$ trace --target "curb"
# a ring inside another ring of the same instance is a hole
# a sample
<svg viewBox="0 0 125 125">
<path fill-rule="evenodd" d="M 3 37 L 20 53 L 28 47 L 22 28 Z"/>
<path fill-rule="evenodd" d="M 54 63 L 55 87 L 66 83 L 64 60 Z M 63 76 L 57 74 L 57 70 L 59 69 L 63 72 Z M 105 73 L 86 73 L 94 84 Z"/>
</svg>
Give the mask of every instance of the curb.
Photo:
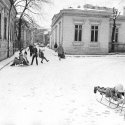
<svg viewBox="0 0 125 125">
<path fill-rule="evenodd" d="M 13 60 L 9 62 L 0 68 L 0 71 L 12 62 Z"/>
</svg>

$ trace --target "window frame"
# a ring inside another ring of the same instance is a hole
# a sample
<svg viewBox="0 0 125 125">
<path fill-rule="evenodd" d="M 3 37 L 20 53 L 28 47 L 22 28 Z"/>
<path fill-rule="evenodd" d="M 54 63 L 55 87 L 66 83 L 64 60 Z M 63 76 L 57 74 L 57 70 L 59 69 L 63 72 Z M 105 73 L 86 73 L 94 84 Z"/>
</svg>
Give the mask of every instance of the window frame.
<svg viewBox="0 0 125 125">
<path fill-rule="evenodd" d="M 57 43 L 57 24 L 55 27 L 55 43 Z"/>
<path fill-rule="evenodd" d="M 0 39 L 2 39 L 2 24 L 1 26 L 2 22 L 2 15 L 0 11 Z"/>
<path fill-rule="evenodd" d="M 77 42 L 82 42 L 82 38 L 83 28 L 83 24 L 79 23 L 77 24 L 76 22 L 74 25 L 74 41 Z M 80 36 L 80 32 L 81 30 L 81 34 Z M 77 37 L 76 39 L 76 35 L 77 33 Z M 79 27 L 76 27 L 77 26 Z M 81 28 L 80 29 L 80 27 L 81 27 Z"/>
<path fill-rule="evenodd" d="M 61 24 L 62 24 L 60 20 L 59 25 L 59 43 L 61 43 L 61 28 L 62 28 Z"/>
<path fill-rule="evenodd" d="M 7 39 L 7 17 L 4 17 L 4 39 Z"/>
<path fill-rule="evenodd" d="M 90 33 L 90 41 L 91 43 L 98 43 L 99 42 L 99 25 L 96 24 L 91 24 L 90 30 L 91 30 L 91 33 Z M 98 28 L 96 29 L 96 27 Z M 92 34 L 92 32 L 94 33 Z M 92 28 L 92 27 L 94 27 Z M 96 34 L 97 33 L 97 35 Z M 96 37 L 97 36 L 97 37 Z"/>
</svg>

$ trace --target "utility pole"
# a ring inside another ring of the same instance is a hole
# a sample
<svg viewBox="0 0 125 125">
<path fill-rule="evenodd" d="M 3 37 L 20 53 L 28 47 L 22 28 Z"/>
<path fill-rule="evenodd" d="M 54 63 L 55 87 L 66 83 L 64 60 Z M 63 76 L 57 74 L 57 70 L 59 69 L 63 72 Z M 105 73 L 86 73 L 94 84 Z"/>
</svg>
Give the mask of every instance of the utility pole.
<svg viewBox="0 0 125 125">
<path fill-rule="evenodd" d="M 112 32 L 112 36 L 111 41 L 112 39 L 111 46 L 111 51 L 114 52 L 115 48 L 115 41 L 116 43 L 115 38 L 116 24 L 116 20 L 120 13 L 119 14 L 118 10 L 113 7 L 113 16 L 112 14 L 113 24 Z"/>
</svg>

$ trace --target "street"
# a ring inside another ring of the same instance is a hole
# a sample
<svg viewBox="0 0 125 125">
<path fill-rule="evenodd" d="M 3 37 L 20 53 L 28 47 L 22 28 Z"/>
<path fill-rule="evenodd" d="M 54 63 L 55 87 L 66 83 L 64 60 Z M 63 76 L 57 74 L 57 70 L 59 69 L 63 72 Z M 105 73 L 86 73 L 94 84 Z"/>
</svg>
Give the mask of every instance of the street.
<svg viewBox="0 0 125 125">
<path fill-rule="evenodd" d="M 58 57 L 55 52 L 47 48 L 46 47 L 44 52 L 47 59 L 49 59 L 49 62 L 43 61 L 43 65 L 38 59 L 39 63 L 37 67 L 35 60 L 32 66 L 19 67 L 19 66 L 12 67 L 9 65 L 0 71 L 0 125 L 84 125 L 104 125 L 108 124 L 113 125 L 122 125 L 125 123 L 124 118 L 124 114 L 112 109 L 106 107 L 97 102 L 95 95 L 93 91 L 94 87 L 98 85 L 104 87 L 112 87 L 119 83 L 125 85 L 125 56 L 109 55 L 92 56 L 90 55 L 80 56 L 66 55 L 66 59 L 59 61 Z M 28 53 L 28 59 L 31 63 L 31 57 L 29 57 L 29 51 Z"/>
</svg>

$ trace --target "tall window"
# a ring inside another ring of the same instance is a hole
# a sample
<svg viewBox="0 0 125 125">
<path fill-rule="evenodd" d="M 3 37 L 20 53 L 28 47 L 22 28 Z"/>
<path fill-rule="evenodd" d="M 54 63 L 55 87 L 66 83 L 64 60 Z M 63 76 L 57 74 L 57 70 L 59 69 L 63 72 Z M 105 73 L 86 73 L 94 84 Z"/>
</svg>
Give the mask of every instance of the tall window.
<svg viewBox="0 0 125 125">
<path fill-rule="evenodd" d="M 57 25 L 55 28 L 55 43 L 57 43 Z"/>
<path fill-rule="evenodd" d="M 59 24 L 59 43 L 61 43 L 61 21 Z"/>
<path fill-rule="evenodd" d="M 95 25 L 91 26 L 91 42 L 98 42 L 98 26 L 97 25 L 93 26 Z"/>
<path fill-rule="evenodd" d="M 75 25 L 75 39 L 74 37 L 75 41 L 81 41 L 82 39 L 82 25 Z"/>
<path fill-rule="evenodd" d="M 8 38 L 7 37 L 7 19 L 8 18 L 4 17 L 4 39 Z"/>
<path fill-rule="evenodd" d="M 0 14 L 0 40 L 1 38 L 1 12 Z"/>
</svg>

